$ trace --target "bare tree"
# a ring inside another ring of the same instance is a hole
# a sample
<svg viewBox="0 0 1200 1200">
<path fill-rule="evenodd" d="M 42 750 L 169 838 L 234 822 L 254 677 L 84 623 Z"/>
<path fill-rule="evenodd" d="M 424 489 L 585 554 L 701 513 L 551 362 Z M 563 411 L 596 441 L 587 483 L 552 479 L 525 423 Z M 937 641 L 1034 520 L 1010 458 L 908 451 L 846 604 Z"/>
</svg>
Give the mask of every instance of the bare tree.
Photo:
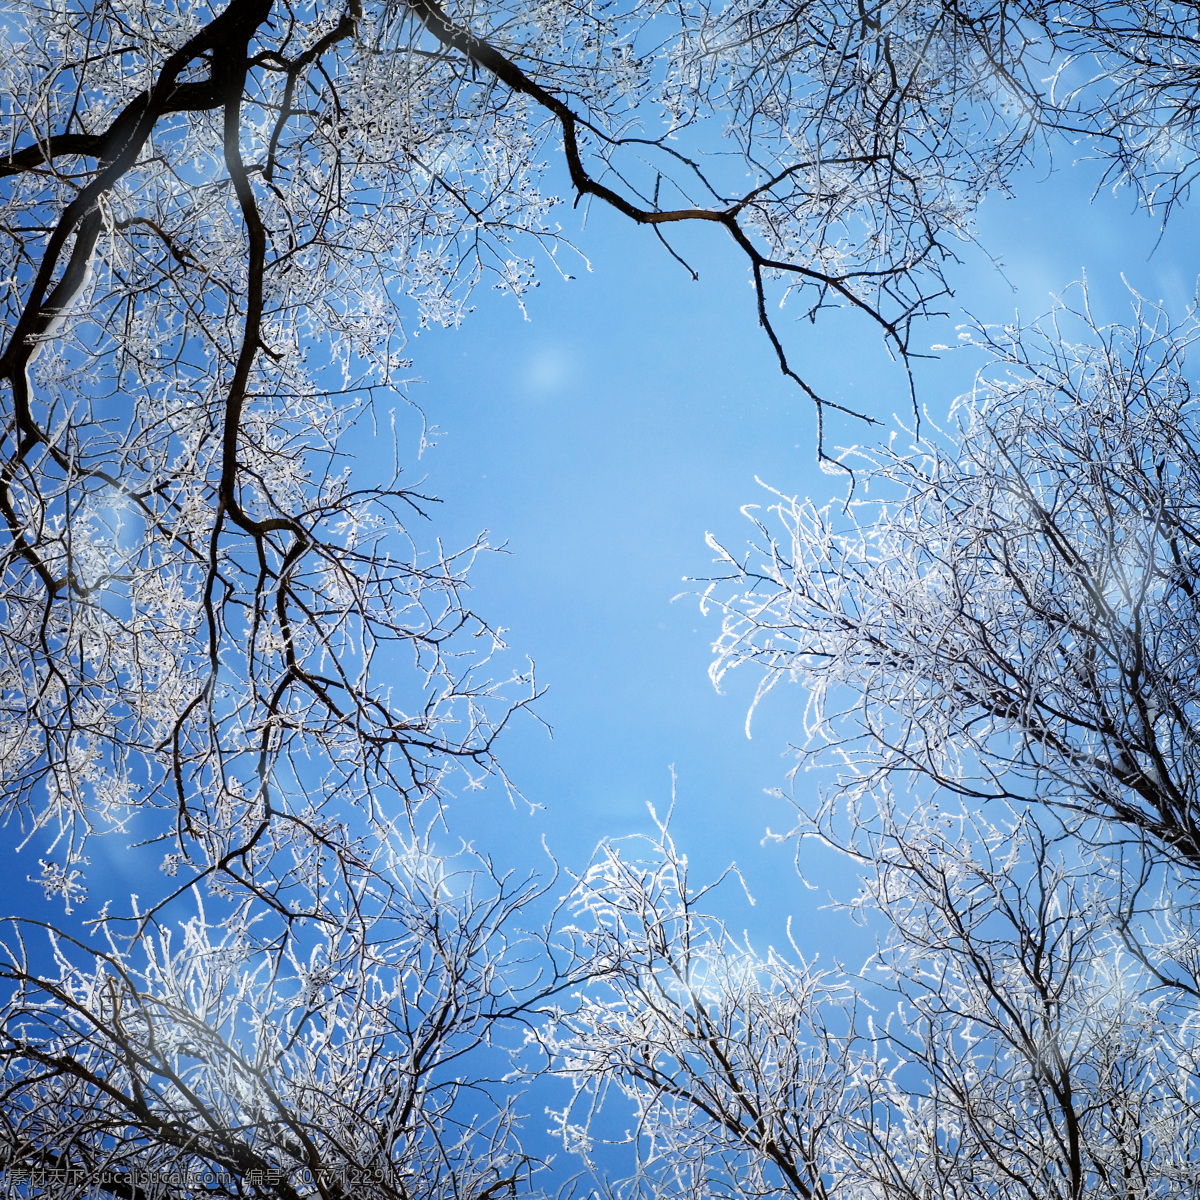
<svg viewBox="0 0 1200 1200">
<path fill-rule="evenodd" d="M 463 855 L 442 864 L 431 825 L 455 773 L 468 788 L 495 769 L 494 736 L 535 691 L 529 672 L 488 678 L 499 635 L 465 606 L 465 572 L 483 543 L 450 552 L 412 535 L 427 499 L 394 478 L 357 485 L 347 471 L 354 426 L 387 418 L 371 406 L 403 389 L 401 298 L 414 295 L 424 320 L 457 319 L 456 265 L 468 285 L 488 268 L 519 294 L 525 266 L 495 254 L 517 232 L 554 241 L 528 183 L 532 147 L 461 61 L 381 50 L 357 5 L 331 15 L 236 0 L 217 15 L 191 5 L 10 6 L 5 15 L 4 301 L 3 562 L 0 751 L 4 817 L 42 861 L 42 883 L 61 914 L 21 914 L 6 934 L 0 1163 L 13 1186 L 58 1195 L 324 1194 L 496 1196 L 523 1188 L 532 1164 L 516 1140 L 502 1036 L 563 983 L 512 924 L 538 893 Z M 142 881 L 132 909 L 118 899 L 71 914 L 84 898 L 89 855 L 113 840 Z M 497 134 L 466 152 L 479 127 Z"/>
<path fill-rule="evenodd" d="M 844 846 L 859 864 L 863 888 L 847 907 L 883 923 L 879 950 L 860 971 L 803 962 L 798 950 L 762 954 L 726 933 L 666 829 L 644 848 L 607 844 L 575 891 L 577 951 L 607 971 L 577 1010 L 556 1024 L 549 1050 L 575 1092 L 556 1120 L 565 1146 L 584 1158 L 586 1186 L 615 1197 L 720 1196 L 884 1200 L 1127 1200 L 1200 1195 L 1200 1091 L 1197 1087 L 1198 926 L 1193 876 L 1155 859 L 1088 849 L 1074 837 L 1048 837 L 1029 813 L 994 804 L 987 815 L 932 803 L 902 808 L 885 804 L 872 822 L 856 826 Z"/>
<path fill-rule="evenodd" d="M 1131 186 L 1142 201 L 1165 218 L 1176 205 L 1189 197 L 1199 161 L 1196 116 L 1200 109 L 1200 48 L 1192 15 L 1184 8 L 1159 2 L 1112 3 L 1104 1 L 1057 5 L 1027 15 L 1037 21 L 1054 50 L 1055 72 L 1046 95 L 1054 124 L 1088 134 L 1108 185 Z"/>
<path fill-rule="evenodd" d="M 571 896 L 575 920 L 562 931 L 572 937 L 578 962 L 590 962 L 596 977 L 576 1010 L 559 1018 L 544 1035 L 549 1062 L 572 1084 L 567 1106 L 552 1115 L 565 1148 L 583 1158 L 592 1186 L 609 1187 L 616 1195 L 819 1196 L 837 1194 L 838 1129 L 848 1115 L 873 1102 L 873 1087 L 850 1013 L 853 993 L 831 973 L 802 962 L 795 966 L 773 950 L 764 958 L 730 938 L 705 903 L 716 884 L 692 887 L 685 857 L 662 822 L 657 842 L 634 838 L 603 844 Z"/>
<path fill-rule="evenodd" d="M 866 804 L 882 782 L 928 781 L 947 793 L 1044 805 L 1117 823 L 1135 841 L 1147 838 L 1194 867 L 1200 864 L 1196 757 L 1200 469 L 1194 401 L 1181 370 L 1195 327 L 1172 330 L 1162 312 L 1139 303 L 1133 326 L 1096 328 L 1085 310 L 1060 309 L 1042 327 L 978 329 L 971 335 L 996 361 L 957 410 L 958 438 L 930 436 L 909 453 L 889 449 L 868 460 L 860 476 L 866 497 L 841 510 L 779 497 L 772 510 L 782 537 L 760 522 L 764 541 L 743 560 L 723 552 L 735 590 L 714 582 L 708 595 L 725 611 L 712 677 L 746 663 L 762 669 L 760 696 L 782 679 L 797 679 L 807 687 L 802 761 L 833 760 L 839 773 L 829 806 L 813 815 L 817 828 L 844 802 Z"/>
<path fill-rule="evenodd" d="M 51 1196 L 108 1195 L 125 1198 L 214 1196 L 448 1198 L 481 1200 L 524 1193 L 540 1164 L 523 1148 L 510 1053 L 521 1045 L 519 1024 L 569 979 L 555 979 L 537 935 L 521 937 L 515 924 L 540 890 L 494 874 L 487 863 L 465 856 L 451 868 L 431 845 L 396 840 L 359 867 L 359 883 L 349 894 L 318 873 L 312 877 L 310 904 L 319 918 L 282 923 L 252 897 L 224 905 L 195 891 L 190 920 L 144 920 L 133 937 L 121 922 L 102 922 L 85 941 L 30 920 L 9 922 L 0 977 L 11 987 L 3 1005 L 0 1165 L 11 1187 Z"/>
</svg>

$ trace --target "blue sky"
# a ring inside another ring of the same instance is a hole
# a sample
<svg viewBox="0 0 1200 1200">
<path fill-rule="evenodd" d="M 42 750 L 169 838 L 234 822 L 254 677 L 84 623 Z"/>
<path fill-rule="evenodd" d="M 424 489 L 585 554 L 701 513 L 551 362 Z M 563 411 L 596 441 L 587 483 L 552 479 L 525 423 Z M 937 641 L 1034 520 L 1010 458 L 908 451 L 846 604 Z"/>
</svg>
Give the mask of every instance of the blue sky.
<svg viewBox="0 0 1200 1200">
<path fill-rule="evenodd" d="M 730 548 L 742 546 L 751 532 L 739 506 L 766 501 L 754 478 L 825 503 L 844 495 L 844 481 L 816 469 L 812 406 L 780 374 L 756 320 L 745 264 L 723 236 L 704 228 L 686 236 L 687 256 L 701 273 L 695 284 L 648 232 L 593 206 L 585 231 L 570 210 L 560 216 L 593 265 L 566 283 L 546 272 L 523 317 L 511 300 L 483 292 L 461 330 L 424 332 L 412 342 L 415 399 L 443 434 L 421 462 L 428 489 L 445 501 L 434 514 L 435 529 L 452 544 L 485 529 L 510 552 L 482 562 L 474 573 L 474 606 L 506 629 L 513 653 L 532 657 L 547 693 L 537 708 L 554 733 L 524 720 L 508 734 L 501 755 L 514 780 L 540 813 L 509 809 L 499 794 L 463 797 L 451 819 L 453 829 L 514 867 L 538 862 L 542 835 L 564 866 L 579 868 L 599 838 L 649 829 L 647 802 L 664 811 L 670 801 L 672 764 L 679 782 L 673 829 L 699 875 L 715 873 L 736 858 L 758 903 L 750 910 L 735 887 L 726 890 L 727 918 L 761 946 L 782 944 L 787 915 L 797 916 L 805 948 L 853 956 L 872 947 L 819 909 L 829 888 L 851 890 L 844 865 L 813 852 L 804 865 L 815 892 L 799 884 L 790 846 L 762 842 L 764 832 L 789 828 L 789 806 L 765 793 L 785 784 L 787 739 L 798 727 L 804 697 L 794 688 L 777 689 L 758 712 L 749 741 L 743 727 L 754 680 L 736 678 L 717 696 L 705 675 L 718 620 L 703 618 L 682 577 L 704 576 L 711 562 L 703 534 L 712 529 Z M 1129 318 L 1127 282 L 1182 318 L 1200 270 L 1187 212 L 1179 212 L 1157 246 L 1159 225 L 1134 209 L 1128 192 L 1091 197 L 1093 175 L 1086 164 L 1050 177 L 1031 169 L 1017 183 L 1017 199 L 988 198 L 978 216 L 979 239 L 1004 265 L 1003 277 L 971 246 L 951 274 L 957 304 L 985 322 L 1035 318 L 1050 307 L 1051 296 L 1086 274 L 1096 314 L 1105 321 Z M 858 406 L 884 422 L 883 430 L 833 423 L 828 444 L 871 443 L 909 414 L 904 375 L 887 357 L 876 330 L 859 318 L 829 314 L 815 326 L 786 319 L 780 325 L 803 372 L 831 397 Z M 919 367 L 920 400 L 935 419 L 968 386 L 981 361 L 960 351 Z M 917 331 L 915 346 L 954 342 L 961 311 Z"/>
</svg>

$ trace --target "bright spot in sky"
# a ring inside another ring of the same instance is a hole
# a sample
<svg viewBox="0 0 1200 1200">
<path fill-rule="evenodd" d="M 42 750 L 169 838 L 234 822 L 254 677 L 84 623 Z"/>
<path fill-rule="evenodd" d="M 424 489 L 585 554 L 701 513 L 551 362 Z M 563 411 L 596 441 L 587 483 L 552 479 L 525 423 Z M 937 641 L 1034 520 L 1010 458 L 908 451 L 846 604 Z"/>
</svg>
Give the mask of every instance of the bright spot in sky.
<svg viewBox="0 0 1200 1200">
<path fill-rule="evenodd" d="M 526 365 L 524 382 L 529 392 L 542 396 L 561 391 L 576 375 L 576 365 L 572 357 L 563 347 L 554 345 L 543 345 L 536 348 Z"/>
</svg>

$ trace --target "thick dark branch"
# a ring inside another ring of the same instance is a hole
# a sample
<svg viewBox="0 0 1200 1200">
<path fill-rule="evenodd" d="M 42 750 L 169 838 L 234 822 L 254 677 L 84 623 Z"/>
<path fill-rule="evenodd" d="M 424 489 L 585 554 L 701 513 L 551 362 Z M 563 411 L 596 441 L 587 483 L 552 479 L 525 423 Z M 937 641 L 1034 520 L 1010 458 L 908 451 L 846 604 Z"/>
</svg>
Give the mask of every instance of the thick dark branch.
<svg viewBox="0 0 1200 1200">
<path fill-rule="evenodd" d="M 97 174 L 64 211 L 49 240 L 35 281 L 0 362 L 0 375 L 13 381 L 19 424 L 26 433 L 30 424 L 26 393 L 15 385 L 15 375 L 24 371 L 40 337 L 84 285 L 101 226 L 97 202 L 135 164 L 158 119 L 170 112 L 212 109 L 219 104 L 232 69 L 245 68 L 245 48 L 256 29 L 268 19 L 272 0 L 233 0 L 227 9 L 166 60 L 152 89 L 137 96 L 124 108 L 94 148 L 101 165 Z M 212 58 L 210 78 L 204 82 L 179 84 L 178 78 L 193 61 L 208 54 Z M 76 242 L 61 279 L 51 292 L 50 283 L 63 251 L 73 234 Z"/>
<path fill-rule="evenodd" d="M 44 142 L 29 146 L 0 157 L 0 177 L 15 175 L 33 170 L 61 156 L 100 157 L 104 143 L 104 136 L 77 132 L 53 135 Z"/>
</svg>

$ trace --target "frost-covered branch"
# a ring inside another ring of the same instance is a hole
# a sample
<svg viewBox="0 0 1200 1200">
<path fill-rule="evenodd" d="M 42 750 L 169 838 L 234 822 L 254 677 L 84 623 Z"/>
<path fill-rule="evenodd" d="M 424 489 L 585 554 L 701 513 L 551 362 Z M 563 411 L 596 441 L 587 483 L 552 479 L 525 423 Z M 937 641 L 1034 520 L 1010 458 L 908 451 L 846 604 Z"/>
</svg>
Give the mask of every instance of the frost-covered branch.
<svg viewBox="0 0 1200 1200">
<path fill-rule="evenodd" d="M 1182 368 L 1194 328 L 1170 329 L 1163 314 L 1140 303 L 1133 326 L 1094 328 L 1086 311 L 1059 310 L 1042 328 L 977 329 L 972 335 L 995 360 L 958 409 L 958 438 L 934 436 L 911 452 L 883 451 L 860 471 L 868 496 L 844 511 L 778 496 L 757 547 L 743 560 L 723 551 L 729 579 L 711 585 L 707 598 L 725 613 L 712 678 L 743 665 L 762 670 L 760 693 L 789 678 L 805 685 L 803 763 L 834 763 L 839 777 L 825 814 L 869 801 L 880 782 L 926 781 L 947 792 L 980 799 L 1007 798 L 1103 818 L 1200 866 L 1196 664 L 1200 655 L 1200 526 L 1197 522 L 1200 470 L 1195 405 Z"/>
</svg>

